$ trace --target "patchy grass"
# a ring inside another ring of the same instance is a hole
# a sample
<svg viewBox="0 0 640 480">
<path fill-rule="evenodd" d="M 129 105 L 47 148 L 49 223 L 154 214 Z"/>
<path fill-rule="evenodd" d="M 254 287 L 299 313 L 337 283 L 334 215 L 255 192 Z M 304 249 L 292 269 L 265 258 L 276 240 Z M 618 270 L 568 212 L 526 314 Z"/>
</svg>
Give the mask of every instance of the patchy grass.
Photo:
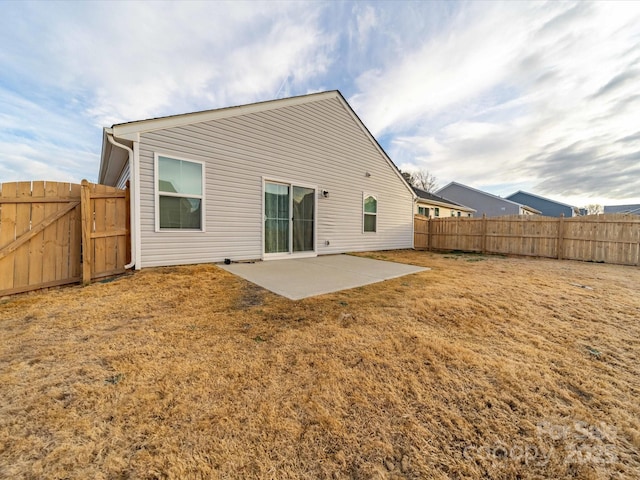
<svg viewBox="0 0 640 480">
<path fill-rule="evenodd" d="M 640 293 L 640 268 L 598 264 L 401 251 L 367 255 L 431 267 L 431 271 L 359 288 L 295 302 L 269 293 L 212 265 L 149 269 L 110 282 L 13 297 L 0 304 L 0 478 L 565 478 L 640 478 Z"/>
</svg>

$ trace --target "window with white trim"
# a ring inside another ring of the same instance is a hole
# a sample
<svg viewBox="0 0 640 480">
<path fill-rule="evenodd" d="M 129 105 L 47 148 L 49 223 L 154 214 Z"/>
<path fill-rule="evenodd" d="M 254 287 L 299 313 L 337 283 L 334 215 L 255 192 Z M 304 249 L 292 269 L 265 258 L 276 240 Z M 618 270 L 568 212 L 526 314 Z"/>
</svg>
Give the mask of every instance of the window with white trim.
<svg viewBox="0 0 640 480">
<path fill-rule="evenodd" d="M 365 195 L 363 201 L 363 219 L 364 224 L 363 232 L 377 232 L 377 200 L 375 196 L 369 195 Z"/>
<path fill-rule="evenodd" d="M 203 231 L 203 210 L 204 196 L 203 189 L 204 165 L 199 162 L 183 160 L 160 155 L 156 155 L 156 225 L 158 230 L 196 230 Z"/>
</svg>

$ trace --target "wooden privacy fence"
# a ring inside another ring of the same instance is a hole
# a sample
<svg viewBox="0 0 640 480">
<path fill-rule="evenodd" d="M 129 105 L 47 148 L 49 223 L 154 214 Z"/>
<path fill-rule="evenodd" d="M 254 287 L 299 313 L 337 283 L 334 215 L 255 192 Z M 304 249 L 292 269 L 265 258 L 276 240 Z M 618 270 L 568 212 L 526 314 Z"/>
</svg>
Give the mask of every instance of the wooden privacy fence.
<svg viewBox="0 0 640 480">
<path fill-rule="evenodd" d="M 124 267 L 130 258 L 129 221 L 129 204 L 128 191 L 102 185 L 96 185 L 83 180 L 82 185 L 67 183 L 38 181 L 4 183 L 0 185 L 0 296 L 83 281 L 87 283 L 94 279 L 124 272 Z"/>
<path fill-rule="evenodd" d="M 433 219 L 418 215 L 414 216 L 414 245 L 416 249 L 441 250 L 454 250 L 498 254 L 507 254 L 577 260 L 629 265 L 640 265 L 640 216 L 610 214 L 612 215 L 595 215 L 571 218 L 532 216 L 518 216 L 470 218 L 458 217 Z"/>
</svg>

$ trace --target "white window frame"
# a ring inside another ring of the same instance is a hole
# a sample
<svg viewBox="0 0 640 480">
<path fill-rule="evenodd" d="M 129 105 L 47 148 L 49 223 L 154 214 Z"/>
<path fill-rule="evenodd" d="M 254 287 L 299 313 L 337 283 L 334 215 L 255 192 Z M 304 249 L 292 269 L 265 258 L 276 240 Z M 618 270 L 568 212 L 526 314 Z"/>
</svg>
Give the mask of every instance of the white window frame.
<svg viewBox="0 0 640 480">
<path fill-rule="evenodd" d="M 155 220 L 155 232 L 160 233 L 170 232 L 173 233 L 193 233 L 195 232 L 202 233 L 206 232 L 205 186 L 206 182 L 205 162 L 198 160 L 177 156 L 171 153 L 155 152 L 154 155 L 154 198 Z M 201 191 L 201 195 L 186 194 L 167 192 L 160 192 L 159 187 L 159 169 L 158 165 L 160 156 L 174 160 L 195 163 L 201 165 L 201 180 L 202 184 Z M 169 196 L 183 198 L 189 198 L 200 199 L 201 203 L 201 229 L 160 228 L 160 196 Z"/>
<path fill-rule="evenodd" d="M 364 192 L 363 191 L 362 204 L 362 234 L 376 234 L 378 231 L 378 223 L 377 219 L 379 207 L 378 203 L 378 199 L 376 195 Z M 375 226 L 375 231 L 365 231 L 365 215 L 373 215 L 376 217 Z M 376 202 L 376 212 L 374 213 L 369 212 L 365 212 L 365 200 L 371 196 Z"/>
</svg>

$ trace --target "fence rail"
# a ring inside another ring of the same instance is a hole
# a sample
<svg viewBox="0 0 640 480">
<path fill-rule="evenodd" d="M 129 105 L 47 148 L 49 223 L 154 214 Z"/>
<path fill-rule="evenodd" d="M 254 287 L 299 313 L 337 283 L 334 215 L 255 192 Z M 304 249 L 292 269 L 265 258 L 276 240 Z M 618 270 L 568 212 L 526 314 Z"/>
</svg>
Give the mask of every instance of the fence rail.
<svg viewBox="0 0 640 480">
<path fill-rule="evenodd" d="M 85 180 L 80 184 L 41 181 L 0 183 L 0 296 L 83 281 L 88 282 L 94 279 L 123 272 L 130 255 L 128 228 L 128 191 L 90 183 Z"/>
<path fill-rule="evenodd" d="M 439 250 L 455 250 L 499 254 L 508 254 L 599 262 L 628 265 L 640 265 L 640 216 L 612 214 L 568 218 L 561 217 L 519 216 L 469 218 L 461 217 L 434 219 L 418 215 L 414 216 L 414 245 L 416 249 Z"/>
</svg>

